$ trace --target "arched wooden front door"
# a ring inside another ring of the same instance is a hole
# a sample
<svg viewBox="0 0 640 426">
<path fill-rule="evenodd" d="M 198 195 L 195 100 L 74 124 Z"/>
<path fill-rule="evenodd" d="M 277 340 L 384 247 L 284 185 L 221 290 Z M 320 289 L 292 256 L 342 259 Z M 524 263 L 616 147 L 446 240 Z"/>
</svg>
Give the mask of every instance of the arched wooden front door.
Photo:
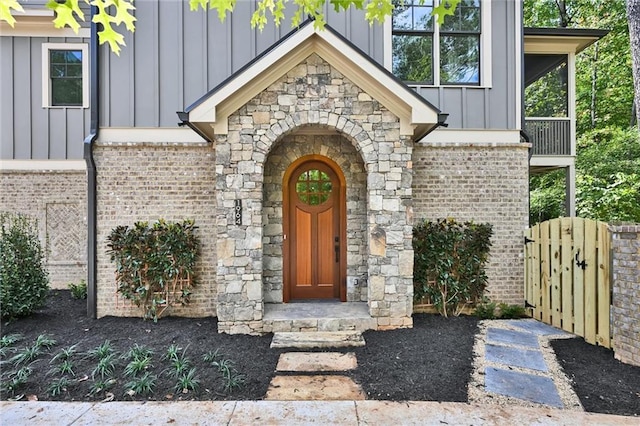
<svg viewBox="0 0 640 426">
<path fill-rule="evenodd" d="M 283 200 L 284 260 L 284 302 L 299 299 L 339 299 L 346 301 L 345 277 L 346 273 L 346 246 L 345 217 L 346 211 L 344 178 L 338 166 L 326 157 L 312 155 L 300 159 L 292 164 L 285 174 Z"/>
</svg>

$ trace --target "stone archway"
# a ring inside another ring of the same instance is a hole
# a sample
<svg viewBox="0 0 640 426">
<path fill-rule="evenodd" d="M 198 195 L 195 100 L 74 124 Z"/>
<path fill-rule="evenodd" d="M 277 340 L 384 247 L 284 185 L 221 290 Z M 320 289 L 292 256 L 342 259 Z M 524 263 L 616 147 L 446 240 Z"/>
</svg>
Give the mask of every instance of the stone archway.
<svg viewBox="0 0 640 426">
<path fill-rule="evenodd" d="M 401 120 L 316 54 L 312 54 L 230 116 L 228 120 L 227 133 L 215 136 L 218 259 L 217 276 L 217 307 L 219 330 L 234 333 L 260 333 L 264 302 L 274 295 L 266 296 L 264 284 L 265 266 L 274 260 L 268 252 L 270 241 L 263 242 L 267 229 L 265 225 L 265 194 L 275 194 L 264 186 L 274 184 L 267 180 L 267 160 L 279 155 L 289 159 L 290 152 L 277 153 L 279 142 L 307 126 L 328 129 L 351 145 L 351 163 L 354 149 L 360 155 L 362 176 L 366 176 L 364 225 L 361 231 L 366 248 L 354 256 L 362 256 L 360 264 L 355 266 L 353 280 L 366 263 L 366 299 L 371 317 L 377 318 L 378 328 L 395 328 L 411 325 L 413 287 L 412 280 L 413 251 L 411 244 L 411 218 L 412 144 L 410 135 L 401 134 Z M 230 211 L 238 204 L 242 206 L 242 221 L 236 222 Z M 364 299 L 361 289 L 359 295 L 352 296 Z"/>
</svg>

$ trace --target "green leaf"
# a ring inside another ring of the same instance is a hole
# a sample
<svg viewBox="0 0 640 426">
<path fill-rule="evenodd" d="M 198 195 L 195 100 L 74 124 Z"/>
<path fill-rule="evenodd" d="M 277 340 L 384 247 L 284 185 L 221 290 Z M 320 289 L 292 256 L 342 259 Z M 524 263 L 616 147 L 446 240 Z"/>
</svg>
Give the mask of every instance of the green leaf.
<svg viewBox="0 0 640 426">
<path fill-rule="evenodd" d="M 443 25 L 446 15 L 453 16 L 456 8 L 460 0 L 443 0 L 439 5 L 433 8 L 432 15 L 437 17 L 437 21 L 439 25 Z"/>
<path fill-rule="evenodd" d="M 24 10 L 17 0 L 0 0 L 0 21 L 4 21 L 8 23 L 13 28 L 16 21 L 11 12 L 12 9 L 20 12 L 24 12 Z"/>
<path fill-rule="evenodd" d="M 80 28 L 80 25 L 77 20 L 76 16 L 84 22 L 84 14 L 80 8 L 77 0 L 67 0 L 63 3 L 59 3 L 54 0 L 50 0 L 45 6 L 54 11 L 56 16 L 53 21 L 55 28 L 62 28 L 67 26 L 73 29 L 73 31 L 77 34 Z"/>
<path fill-rule="evenodd" d="M 391 15 L 394 7 L 391 0 L 371 0 L 366 7 L 365 19 L 371 24 L 375 21 L 381 23 L 385 21 L 386 17 Z"/>
</svg>

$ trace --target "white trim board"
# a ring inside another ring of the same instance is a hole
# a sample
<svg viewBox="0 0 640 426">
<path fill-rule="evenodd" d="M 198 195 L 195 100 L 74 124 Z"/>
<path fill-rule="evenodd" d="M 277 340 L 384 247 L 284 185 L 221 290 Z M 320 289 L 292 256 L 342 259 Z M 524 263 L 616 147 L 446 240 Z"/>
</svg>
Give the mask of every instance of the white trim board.
<svg viewBox="0 0 640 426">
<path fill-rule="evenodd" d="M 5 171 L 82 171 L 86 170 L 86 162 L 83 160 L 0 160 L 0 170 Z"/>
<path fill-rule="evenodd" d="M 100 143 L 205 143 L 205 140 L 189 128 L 101 128 L 99 132 L 97 141 Z"/>
<path fill-rule="evenodd" d="M 458 143 L 505 144 L 516 144 L 520 143 L 520 132 L 517 130 L 494 130 L 472 129 L 467 130 L 455 129 L 447 129 L 439 128 L 419 141 L 419 143 L 447 143 L 445 144 Z"/>
</svg>

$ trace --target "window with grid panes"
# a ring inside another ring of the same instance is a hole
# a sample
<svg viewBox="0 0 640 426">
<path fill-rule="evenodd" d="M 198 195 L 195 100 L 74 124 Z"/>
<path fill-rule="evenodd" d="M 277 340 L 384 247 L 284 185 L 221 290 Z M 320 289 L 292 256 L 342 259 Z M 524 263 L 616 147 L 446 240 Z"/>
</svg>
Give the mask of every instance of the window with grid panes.
<svg viewBox="0 0 640 426">
<path fill-rule="evenodd" d="M 453 85 L 457 84 L 476 85 L 480 84 L 480 46 L 481 24 L 481 6 L 479 0 L 461 0 L 452 15 L 446 15 L 443 24 L 439 25 L 431 13 L 440 0 L 394 0 L 392 44 L 392 71 L 400 79 L 412 83 L 435 85 Z"/>
</svg>

